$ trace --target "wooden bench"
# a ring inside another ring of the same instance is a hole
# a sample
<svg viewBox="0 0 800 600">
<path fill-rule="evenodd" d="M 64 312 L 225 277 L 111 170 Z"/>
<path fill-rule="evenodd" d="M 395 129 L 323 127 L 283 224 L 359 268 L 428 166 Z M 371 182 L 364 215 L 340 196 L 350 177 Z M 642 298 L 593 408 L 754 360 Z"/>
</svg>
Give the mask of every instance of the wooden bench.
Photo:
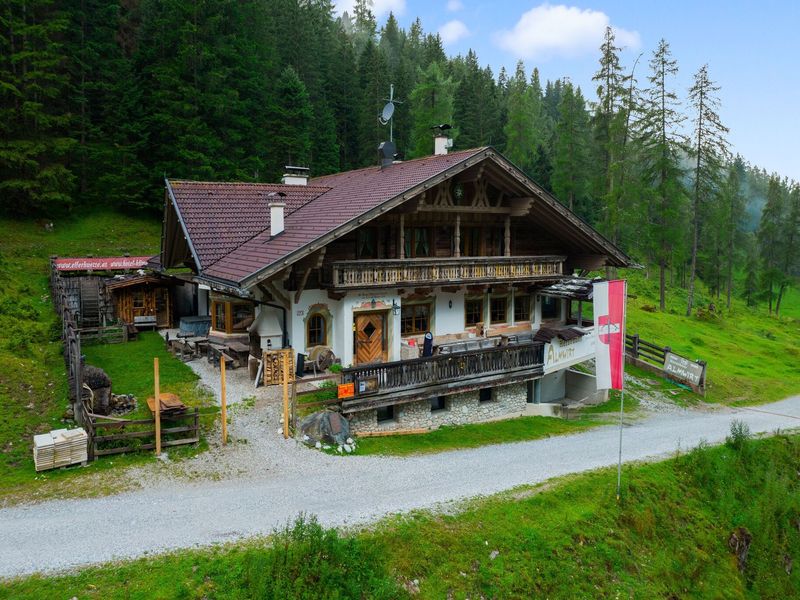
<svg viewBox="0 0 800 600">
<path fill-rule="evenodd" d="M 208 349 L 208 362 L 218 366 L 221 358 L 225 359 L 226 368 L 237 368 L 239 365 L 238 361 L 225 352 L 224 347 L 217 346 L 213 344 L 209 344 Z"/>
<path fill-rule="evenodd" d="M 151 328 L 155 329 L 157 326 L 157 317 L 154 315 L 146 315 L 142 316 L 134 316 L 134 324 L 138 329 L 147 328 Z"/>
</svg>

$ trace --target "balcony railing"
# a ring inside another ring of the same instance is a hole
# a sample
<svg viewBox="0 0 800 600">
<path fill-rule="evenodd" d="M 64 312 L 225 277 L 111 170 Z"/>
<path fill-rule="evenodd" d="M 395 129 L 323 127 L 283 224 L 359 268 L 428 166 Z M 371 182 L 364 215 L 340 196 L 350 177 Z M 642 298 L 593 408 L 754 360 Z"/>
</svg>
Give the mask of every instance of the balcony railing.
<svg viewBox="0 0 800 600">
<path fill-rule="evenodd" d="M 345 400 L 342 405 L 344 412 L 351 412 L 392 403 L 430 397 L 447 392 L 472 390 L 493 383 L 509 383 L 543 375 L 544 362 L 543 344 L 539 342 L 525 343 L 401 361 L 365 365 L 342 370 L 343 382 L 353 382 L 356 396 L 350 400 Z"/>
<path fill-rule="evenodd" d="M 473 257 L 342 261 L 332 263 L 332 272 L 328 282 L 333 288 L 352 289 L 406 285 L 465 284 L 495 281 L 521 281 L 562 276 L 565 256 L 516 256 L 512 257 Z"/>
</svg>

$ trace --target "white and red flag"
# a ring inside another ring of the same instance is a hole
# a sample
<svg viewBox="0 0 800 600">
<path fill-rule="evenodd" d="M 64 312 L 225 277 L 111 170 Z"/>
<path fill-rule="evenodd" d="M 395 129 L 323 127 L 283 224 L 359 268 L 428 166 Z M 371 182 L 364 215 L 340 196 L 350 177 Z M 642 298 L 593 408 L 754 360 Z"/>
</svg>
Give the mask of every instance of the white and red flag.
<svg viewBox="0 0 800 600">
<path fill-rule="evenodd" d="M 593 298 L 595 322 L 596 348 L 596 371 L 597 389 L 623 389 L 625 343 L 625 329 L 626 295 L 627 283 L 624 279 L 593 283 Z"/>
</svg>

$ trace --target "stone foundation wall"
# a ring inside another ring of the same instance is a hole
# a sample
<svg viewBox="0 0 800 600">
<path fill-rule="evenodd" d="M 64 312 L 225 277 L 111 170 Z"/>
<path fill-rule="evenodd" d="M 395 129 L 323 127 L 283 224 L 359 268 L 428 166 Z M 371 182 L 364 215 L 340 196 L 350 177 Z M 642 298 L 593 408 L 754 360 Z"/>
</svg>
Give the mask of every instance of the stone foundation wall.
<svg viewBox="0 0 800 600">
<path fill-rule="evenodd" d="M 378 423 L 376 408 L 349 415 L 351 430 L 356 433 L 399 430 L 424 429 L 435 429 L 443 425 L 458 425 L 519 416 L 525 411 L 527 399 L 527 384 L 523 382 L 493 388 L 491 401 L 479 402 L 479 391 L 452 394 L 445 397 L 445 409 L 432 411 L 429 399 L 394 406 L 394 419 Z"/>
</svg>

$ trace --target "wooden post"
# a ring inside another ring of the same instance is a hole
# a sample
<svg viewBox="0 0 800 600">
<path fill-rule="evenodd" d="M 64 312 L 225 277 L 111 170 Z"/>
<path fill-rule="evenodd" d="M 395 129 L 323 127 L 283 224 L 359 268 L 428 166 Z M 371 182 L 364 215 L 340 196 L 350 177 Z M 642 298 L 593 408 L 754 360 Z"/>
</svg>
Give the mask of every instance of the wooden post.
<svg viewBox="0 0 800 600">
<path fill-rule="evenodd" d="M 288 393 L 289 371 L 289 354 L 292 350 L 288 349 L 283 351 L 283 430 L 284 438 L 288 440 L 289 434 L 289 397 Z"/>
<path fill-rule="evenodd" d="M 510 221 L 510 216 L 506 216 L 504 224 L 504 256 L 509 257 L 511 256 L 511 244 Z"/>
<path fill-rule="evenodd" d="M 155 452 L 156 456 L 160 456 L 161 452 L 161 432 L 160 409 L 160 392 L 159 369 L 159 360 L 156 356 L 154 359 L 154 407 L 155 429 Z"/>
<path fill-rule="evenodd" d="M 223 447 L 227 442 L 227 424 L 226 401 L 226 372 L 225 357 L 221 353 L 220 360 L 221 386 L 221 411 L 222 433 L 222 441 Z"/>
<path fill-rule="evenodd" d="M 404 259 L 405 245 L 404 216 L 404 214 L 400 214 L 399 221 L 399 241 L 398 256 L 400 259 Z"/>
<path fill-rule="evenodd" d="M 460 220 L 460 214 L 456 214 L 456 217 L 454 233 L 454 257 L 460 257 L 460 241 L 461 237 Z"/>
</svg>

